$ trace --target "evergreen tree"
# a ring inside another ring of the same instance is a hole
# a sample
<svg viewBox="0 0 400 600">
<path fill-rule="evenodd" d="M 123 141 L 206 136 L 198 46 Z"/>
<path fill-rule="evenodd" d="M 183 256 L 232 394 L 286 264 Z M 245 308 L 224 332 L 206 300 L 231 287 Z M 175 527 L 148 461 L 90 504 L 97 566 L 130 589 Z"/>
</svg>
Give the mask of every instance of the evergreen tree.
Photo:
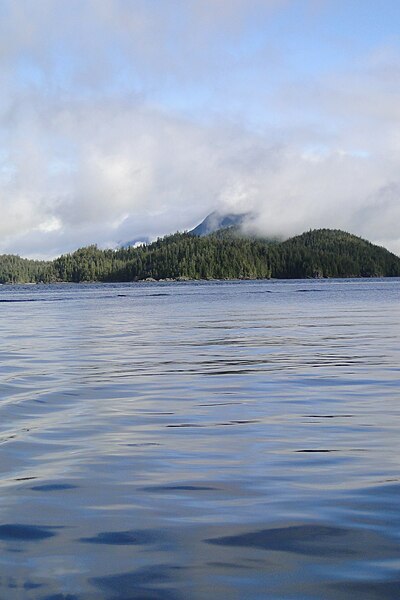
<svg viewBox="0 0 400 600">
<path fill-rule="evenodd" d="M 77 282 L 101 281 L 105 282 L 138 281 L 150 278 L 158 279 L 246 279 L 269 278 L 354 277 L 400 276 L 400 258 L 384 249 L 360 238 L 342 231 L 325 229 L 310 231 L 282 242 L 241 236 L 232 228 L 202 237 L 197 237 L 188 233 L 177 233 L 157 240 L 151 244 L 112 250 L 101 250 L 95 245 L 79 249 L 71 254 L 65 254 L 51 262 L 29 260 L 13 255 L 0 255 L 0 283 Z"/>
</svg>

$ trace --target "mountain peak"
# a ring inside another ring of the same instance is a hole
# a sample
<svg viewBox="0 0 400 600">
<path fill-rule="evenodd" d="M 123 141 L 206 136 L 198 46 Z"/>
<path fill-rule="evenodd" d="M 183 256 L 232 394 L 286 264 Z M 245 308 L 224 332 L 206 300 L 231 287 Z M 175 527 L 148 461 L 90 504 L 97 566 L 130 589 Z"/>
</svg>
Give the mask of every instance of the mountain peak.
<svg viewBox="0 0 400 600">
<path fill-rule="evenodd" d="M 251 216 L 250 213 L 221 213 L 218 211 L 214 211 L 205 217 L 205 219 L 193 229 L 189 233 L 196 236 L 202 237 L 221 229 L 225 229 L 234 226 L 239 227 Z"/>
</svg>

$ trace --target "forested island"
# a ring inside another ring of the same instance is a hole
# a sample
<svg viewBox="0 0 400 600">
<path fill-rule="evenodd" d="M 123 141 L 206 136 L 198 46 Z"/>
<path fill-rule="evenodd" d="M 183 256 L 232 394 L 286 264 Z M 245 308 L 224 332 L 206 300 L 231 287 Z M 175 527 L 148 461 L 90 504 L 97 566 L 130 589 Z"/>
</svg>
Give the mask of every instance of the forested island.
<svg viewBox="0 0 400 600">
<path fill-rule="evenodd" d="M 105 282 L 122 282 L 152 280 L 244 279 L 283 278 L 384 277 L 400 276 L 400 258 L 387 250 L 354 235 L 338 230 L 322 229 L 310 231 L 283 241 L 262 239 L 242 236 L 237 228 L 233 227 L 200 237 L 189 233 L 178 233 L 167 236 L 152 243 L 133 247 L 102 250 L 93 245 L 59 257 L 52 261 L 38 261 L 26 259 L 13 255 L 0 255 L 0 283 Z"/>
</svg>

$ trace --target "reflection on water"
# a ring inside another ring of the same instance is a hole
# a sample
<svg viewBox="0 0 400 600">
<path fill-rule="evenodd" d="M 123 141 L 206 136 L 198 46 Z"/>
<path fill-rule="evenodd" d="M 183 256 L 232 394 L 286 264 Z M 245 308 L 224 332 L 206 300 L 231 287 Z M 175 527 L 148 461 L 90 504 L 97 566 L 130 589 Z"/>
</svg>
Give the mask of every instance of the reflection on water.
<svg viewBox="0 0 400 600">
<path fill-rule="evenodd" d="M 383 280 L 124 284 L 1 287 L 0 292 L 0 488 L 0 599 L 68 600 L 187 599 L 219 598 L 240 599 L 398 599 L 400 584 L 400 408 L 399 387 L 400 280 Z"/>
</svg>

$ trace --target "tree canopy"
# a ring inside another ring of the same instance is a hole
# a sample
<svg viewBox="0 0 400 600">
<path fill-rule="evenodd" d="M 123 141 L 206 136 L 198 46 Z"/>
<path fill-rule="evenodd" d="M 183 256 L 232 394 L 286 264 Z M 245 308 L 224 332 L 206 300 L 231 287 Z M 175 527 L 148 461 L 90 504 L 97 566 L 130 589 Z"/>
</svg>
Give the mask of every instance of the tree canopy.
<svg viewBox="0 0 400 600">
<path fill-rule="evenodd" d="M 101 250 L 94 244 L 48 262 L 24 259 L 14 255 L 0 255 L 0 283 L 77 282 L 99 281 L 108 282 L 138 281 L 148 279 L 246 279 L 271 278 L 350 277 L 400 276 L 400 258 L 387 250 L 346 232 L 327 229 L 312 230 L 282 242 L 275 240 L 265 240 L 240 235 L 233 227 L 200 238 L 189 233 L 177 233 L 137 247 Z"/>
</svg>

